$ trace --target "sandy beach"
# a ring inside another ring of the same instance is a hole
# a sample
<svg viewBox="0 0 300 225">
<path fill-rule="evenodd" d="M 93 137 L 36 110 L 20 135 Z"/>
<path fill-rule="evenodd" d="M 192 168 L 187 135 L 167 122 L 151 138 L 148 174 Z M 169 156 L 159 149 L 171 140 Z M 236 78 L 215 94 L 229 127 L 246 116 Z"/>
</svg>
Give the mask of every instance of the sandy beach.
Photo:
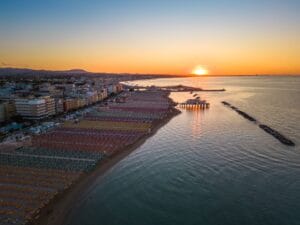
<svg viewBox="0 0 300 225">
<path fill-rule="evenodd" d="M 115 165 L 144 143 L 148 138 L 152 136 L 162 127 L 166 124 L 174 117 L 181 112 L 173 106 L 172 106 L 168 114 L 165 118 L 154 123 L 151 132 L 143 136 L 136 142 L 120 150 L 103 160 L 97 165 L 96 169 L 89 173 L 86 173 L 81 176 L 74 185 L 64 191 L 56 196 L 51 200 L 47 206 L 42 209 L 39 214 L 30 224 L 37 225 L 62 225 L 67 223 L 68 218 L 72 212 L 78 205 L 81 199 L 85 197 L 85 194 L 89 189 L 96 179 L 98 179 L 102 176 Z M 171 103 L 169 103 L 174 105 L 171 99 L 168 97 Z"/>
</svg>

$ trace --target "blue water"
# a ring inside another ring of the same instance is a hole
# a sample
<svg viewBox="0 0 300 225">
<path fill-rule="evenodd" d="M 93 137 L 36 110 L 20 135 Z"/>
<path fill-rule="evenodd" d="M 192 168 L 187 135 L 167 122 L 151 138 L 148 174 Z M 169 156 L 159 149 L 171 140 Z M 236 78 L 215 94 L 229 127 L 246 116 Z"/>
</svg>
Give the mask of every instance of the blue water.
<svg viewBox="0 0 300 225">
<path fill-rule="evenodd" d="M 169 85 L 180 84 L 211 88 L 227 88 L 225 93 L 198 93 L 212 104 L 208 111 L 183 111 L 135 151 L 116 165 L 103 176 L 97 180 L 83 193 L 84 198 L 79 201 L 69 218 L 69 225 L 183 225 L 300 225 L 300 81 L 300 77 L 204 77 L 198 78 L 159 79 L 138 82 L 142 84 Z M 268 134 L 233 111 L 220 104 L 221 100 L 226 100 L 266 124 L 284 134 L 296 143 L 295 147 L 285 146 Z M 173 93 L 170 97 L 179 102 L 191 97 L 191 93 Z"/>
</svg>

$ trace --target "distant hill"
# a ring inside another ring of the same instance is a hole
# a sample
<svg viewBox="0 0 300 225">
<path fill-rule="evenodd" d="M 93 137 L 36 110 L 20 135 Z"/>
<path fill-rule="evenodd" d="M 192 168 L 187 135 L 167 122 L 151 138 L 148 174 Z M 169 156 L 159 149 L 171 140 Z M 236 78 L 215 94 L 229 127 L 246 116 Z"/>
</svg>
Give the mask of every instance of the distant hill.
<svg viewBox="0 0 300 225">
<path fill-rule="evenodd" d="M 87 73 L 89 72 L 82 69 L 72 69 L 70 70 L 63 71 L 65 72 L 78 73 Z"/>
<path fill-rule="evenodd" d="M 36 70 L 24 68 L 0 68 L 0 76 L 19 75 L 51 75 L 49 74 L 57 75 L 62 74 L 60 75 L 75 74 L 87 74 L 90 73 L 82 69 L 75 69 L 59 71 L 45 70 Z"/>
<path fill-rule="evenodd" d="M 86 71 L 82 69 L 74 69 L 57 71 L 51 70 L 37 70 L 25 68 L 15 68 L 8 67 L 4 68 L 0 68 L 0 77 L 37 77 L 39 76 L 52 77 L 69 76 L 67 75 L 76 76 L 113 76 L 130 76 L 140 78 L 143 76 L 143 80 L 145 78 L 169 77 L 167 78 L 174 77 L 182 77 L 179 75 L 157 74 L 142 74 L 134 73 L 136 74 L 126 73 L 119 73 L 97 72 L 92 72 Z"/>
</svg>

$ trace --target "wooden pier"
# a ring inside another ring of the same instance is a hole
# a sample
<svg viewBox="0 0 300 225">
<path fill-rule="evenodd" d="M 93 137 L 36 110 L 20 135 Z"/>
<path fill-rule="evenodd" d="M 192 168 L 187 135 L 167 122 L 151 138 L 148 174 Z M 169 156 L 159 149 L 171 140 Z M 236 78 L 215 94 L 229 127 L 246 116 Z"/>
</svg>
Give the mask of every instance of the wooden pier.
<svg viewBox="0 0 300 225">
<path fill-rule="evenodd" d="M 181 108 L 188 109 L 208 109 L 210 106 L 210 104 L 206 102 L 202 102 L 204 103 L 179 103 L 179 107 Z"/>
</svg>

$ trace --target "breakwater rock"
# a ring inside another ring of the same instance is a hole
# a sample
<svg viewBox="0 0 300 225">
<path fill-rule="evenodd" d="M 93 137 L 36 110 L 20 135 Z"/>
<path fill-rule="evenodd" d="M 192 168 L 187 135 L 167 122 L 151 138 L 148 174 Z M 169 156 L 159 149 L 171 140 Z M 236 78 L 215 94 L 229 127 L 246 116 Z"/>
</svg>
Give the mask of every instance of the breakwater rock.
<svg viewBox="0 0 300 225">
<path fill-rule="evenodd" d="M 282 143 L 289 146 L 295 146 L 295 143 L 290 140 L 283 135 L 277 131 L 273 129 L 266 125 L 262 124 L 260 124 L 259 127 L 269 134 L 276 138 L 277 139 Z"/>
<path fill-rule="evenodd" d="M 295 143 L 277 131 L 268 126 L 264 124 L 259 123 L 255 118 L 246 113 L 242 111 L 236 107 L 225 101 L 222 101 L 222 104 L 230 108 L 235 111 L 246 119 L 257 124 L 258 124 L 259 127 L 267 133 L 269 134 L 278 140 L 283 144 L 290 146 L 295 146 Z"/>
<path fill-rule="evenodd" d="M 236 107 L 231 105 L 231 104 L 225 101 L 222 101 L 223 104 L 229 107 L 235 111 L 246 119 L 252 122 L 256 122 L 257 120 L 253 117 L 248 114 L 247 113 L 240 110 Z"/>
</svg>

